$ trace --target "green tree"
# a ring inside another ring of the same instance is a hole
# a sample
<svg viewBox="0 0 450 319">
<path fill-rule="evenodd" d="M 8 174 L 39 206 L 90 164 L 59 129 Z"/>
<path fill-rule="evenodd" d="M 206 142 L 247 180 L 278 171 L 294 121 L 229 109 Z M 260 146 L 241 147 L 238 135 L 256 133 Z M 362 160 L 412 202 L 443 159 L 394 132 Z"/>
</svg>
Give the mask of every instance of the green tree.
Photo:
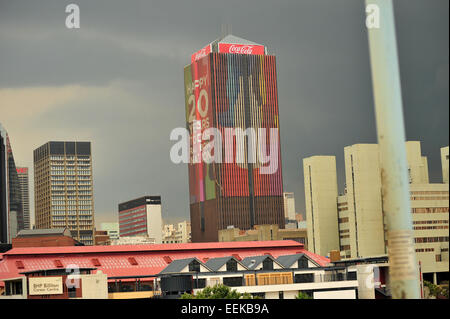
<svg viewBox="0 0 450 319">
<path fill-rule="evenodd" d="M 433 296 L 437 298 L 449 298 L 449 287 L 448 282 L 447 282 L 442 285 L 436 285 L 428 281 L 424 281 L 424 286 L 428 288 L 430 292 L 430 296 Z"/>
<path fill-rule="evenodd" d="M 242 294 L 233 289 L 232 291 L 230 287 L 222 284 L 218 284 L 210 288 L 209 286 L 198 292 L 195 295 L 186 293 L 183 294 L 180 299 L 253 299 L 252 295 L 248 293 Z"/>
<path fill-rule="evenodd" d="M 294 298 L 299 299 L 312 299 L 312 297 L 308 295 L 308 294 L 301 291 L 299 291 L 298 295 Z"/>
</svg>

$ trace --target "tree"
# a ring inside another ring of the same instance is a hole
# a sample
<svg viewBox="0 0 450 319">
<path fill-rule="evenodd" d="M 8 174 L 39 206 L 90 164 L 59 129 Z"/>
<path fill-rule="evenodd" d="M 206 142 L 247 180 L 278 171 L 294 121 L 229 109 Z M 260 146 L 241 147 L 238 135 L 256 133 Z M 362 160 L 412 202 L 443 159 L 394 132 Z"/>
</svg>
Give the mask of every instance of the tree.
<svg viewBox="0 0 450 319">
<path fill-rule="evenodd" d="M 449 297 L 449 289 L 448 282 L 443 284 L 444 285 L 436 285 L 428 281 L 424 281 L 424 286 L 428 288 L 430 293 L 429 292 L 430 296 L 433 296 L 439 299 L 445 298 L 446 299 L 450 298 Z"/>
<path fill-rule="evenodd" d="M 306 293 L 301 291 L 299 291 L 298 295 L 294 298 L 297 299 L 311 299 L 313 298 Z"/>
<path fill-rule="evenodd" d="M 230 287 L 222 284 L 217 284 L 212 287 L 207 287 L 200 291 L 196 295 L 192 294 L 184 293 L 181 297 L 181 299 L 253 299 L 252 295 L 248 293 L 242 294 L 233 289 L 232 291 Z"/>
</svg>

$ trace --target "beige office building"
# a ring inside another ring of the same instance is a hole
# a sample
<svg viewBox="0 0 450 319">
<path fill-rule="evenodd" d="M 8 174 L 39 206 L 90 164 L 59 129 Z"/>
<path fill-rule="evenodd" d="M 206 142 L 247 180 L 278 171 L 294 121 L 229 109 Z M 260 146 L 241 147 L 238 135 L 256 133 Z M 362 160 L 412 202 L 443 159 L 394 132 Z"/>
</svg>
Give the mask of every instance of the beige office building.
<svg viewBox="0 0 450 319">
<path fill-rule="evenodd" d="M 191 242 L 191 223 L 187 221 L 184 221 L 177 224 L 165 224 L 163 227 L 163 234 L 162 243 L 187 243 Z"/>
<path fill-rule="evenodd" d="M 338 246 L 343 258 L 355 258 L 379 256 L 387 253 L 387 245 L 386 228 L 382 209 L 383 202 L 381 188 L 381 177 L 378 144 L 356 144 L 345 148 L 345 159 L 346 185 L 344 193 L 336 197 L 339 240 Z M 406 143 L 414 233 L 417 258 L 420 262 L 426 280 L 439 281 L 443 273 L 449 271 L 448 249 L 449 241 L 448 229 L 449 213 L 449 193 L 448 184 L 429 184 L 427 157 L 421 155 L 420 142 L 412 141 Z M 308 236 L 308 241 L 331 240 L 328 235 L 323 236 L 321 232 L 309 231 Z M 308 213 L 308 195 L 306 194 L 306 208 Z M 305 187 L 309 177 L 305 173 Z M 443 163 L 443 175 L 445 176 L 445 163 Z"/>
<path fill-rule="evenodd" d="M 448 146 L 440 149 L 441 153 L 442 175 L 443 173 L 443 183 L 449 184 L 449 146 Z"/>
<path fill-rule="evenodd" d="M 338 194 L 335 156 L 312 156 L 303 160 L 304 179 L 306 214 L 308 241 L 308 250 L 320 255 L 327 256 L 331 250 L 339 250 L 337 207 L 336 199 Z"/>
<path fill-rule="evenodd" d="M 91 142 L 49 142 L 34 150 L 35 212 L 35 224 L 38 229 L 58 228 L 65 227 L 69 228 L 73 238 L 87 245 L 94 245 L 94 214 L 92 168 Z"/>
</svg>

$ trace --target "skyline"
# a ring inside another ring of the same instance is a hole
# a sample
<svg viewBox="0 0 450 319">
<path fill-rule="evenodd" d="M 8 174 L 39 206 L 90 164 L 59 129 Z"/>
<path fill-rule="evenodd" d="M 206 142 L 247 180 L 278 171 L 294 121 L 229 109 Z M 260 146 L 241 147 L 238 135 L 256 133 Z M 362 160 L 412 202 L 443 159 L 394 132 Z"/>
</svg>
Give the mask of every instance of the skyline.
<svg viewBox="0 0 450 319">
<path fill-rule="evenodd" d="M 182 69 L 190 60 L 190 55 L 219 36 L 220 23 L 232 23 L 234 35 L 268 46 L 269 53 L 277 55 L 277 65 L 284 189 L 294 193 L 298 212 L 304 213 L 302 158 L 314 155 L 336 155 L 339 191 L 343 189 L 344 179 L 343 164 L 344 146 L 360 143 L 376 143 L 376 136 L 363 1 L 355 5 L 355 1 L 343 1 L 334 6 L 335 1 L 304 1 L 295 4 L 283 2 L 273 11 L 269 1 L 254 7 L 254 1 L 248 1 L 241 5 L 242 10 L 232 10 L 218 2 L 205 9 L 200 5 L 178 4 L 182 15 L 174 12 L 171 5 L 158 4 L 156 9 L 141 2 L 121 10 L 121 3 L 106 4 L 77 1 L 81 11 L 81 28 L 73 32 L 64 27 L 64 4 L 51 6 L 47 2 L 36 4 L 0 1 L 0 38 L 5 44 L 0 62 L 0 121 L 9 133 L 17 165 L 32 168 L 32 150 L 51 140 L 92 141 L 96 223 L 116 220 L 118 203 L 145 195 L 162 195 L 163 217 L 189 219 L 189 195 L 186 165 L 173 165 L 168 157 L 170 148 L 169 131 L 184 124 Z M 448 145 L 448 1 L 396 1 L 397 28 L 407 140 L 421 140 L 423 155 L 428 157 L 431 182 L 439 182 L 441 175 L 439 148 Z M 28 110 L 31 104 L 33 114 L 19 114 Z M 157 26 L 159 31 L 145 33 Z M 149 18 L 140 10 L 151 13 Z M 338 21 L 340 28 L 331 27 Z M 286 21 L 279 26 L 274 21 Z M 204 5 L 205 1 L 193 1 Z M 170 17 L 172 22 L 162 21 Z"/>
</svg>

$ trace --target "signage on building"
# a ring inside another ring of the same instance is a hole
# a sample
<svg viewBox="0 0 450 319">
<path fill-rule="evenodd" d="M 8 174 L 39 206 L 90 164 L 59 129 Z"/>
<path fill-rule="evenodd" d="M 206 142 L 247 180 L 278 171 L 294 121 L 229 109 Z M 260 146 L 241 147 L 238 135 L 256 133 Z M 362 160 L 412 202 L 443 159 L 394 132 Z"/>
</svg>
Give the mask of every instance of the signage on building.
<svg viewBox="0 0 450 319">
<path fill-rule="evenodd" d="M 29 283 L 29 295 L 44 295 L 59 294 L 63 294 L 62 277 L 31 277 L 28 279 Z"/>
<path fill-rule="evenodd" d="M 211 53 L 211 45 L 209 44 L 203 48 L 195 53 L 191 55 L 191 63 L 192 63 L 198 60 L 203 57 L 209 55 L 207 54 Z"/>
<path fill-rule="evenodd" d="M 16 169 L 18 174 L 26 174 L 28 172 L 28 168 L 20 168 L 20 167 Z"/>
<path fill-rule="evenodd" d="M 219 53 L 243 54 L 256 55 L 264 55 L 265 51 L 265 49 L 263 45 L 257 45 L 239 44 L 219 43 L 219 45 L 218 49 Z"/>
</svg>

